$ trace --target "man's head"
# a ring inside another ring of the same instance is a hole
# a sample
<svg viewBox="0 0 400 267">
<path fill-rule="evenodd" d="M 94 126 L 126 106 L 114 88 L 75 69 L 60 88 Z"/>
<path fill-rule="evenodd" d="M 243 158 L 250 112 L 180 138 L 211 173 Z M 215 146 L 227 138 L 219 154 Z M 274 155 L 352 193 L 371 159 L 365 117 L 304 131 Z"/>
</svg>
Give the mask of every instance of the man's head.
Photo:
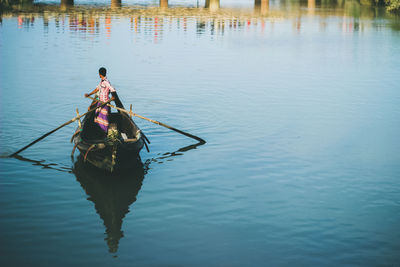
<svg viewBox="0 0 400 267">
<path fill-rule="evenodd" d="M 103 67 L 102 66 L 99 70 L 99 74 L 101 78 L 105 77 L 106 76 L 106 72 L 107 72 L 105 68 Z"/>
</svg>

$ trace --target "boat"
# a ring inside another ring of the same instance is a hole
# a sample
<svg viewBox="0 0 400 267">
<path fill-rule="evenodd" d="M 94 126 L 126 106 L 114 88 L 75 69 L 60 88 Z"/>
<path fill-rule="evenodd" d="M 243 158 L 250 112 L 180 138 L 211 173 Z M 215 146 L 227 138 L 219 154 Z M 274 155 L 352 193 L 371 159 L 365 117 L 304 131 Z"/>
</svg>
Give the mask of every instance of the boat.
<svg viewBox="0 0 400 267">
<path fill-rule="evenodd" d="M 117 169 L 122 169 L 131 168 L 134 163 L 140 161 L 140 157 L 139 153 L 144 145 L 148 149 L 146 142 L 148 140 L 129 115 L 118 110 L 114 113 L 110 108 L 109 121 L 109 126 L 107 134 L 94 122 L 95 111 L 89 112 L 79 124 L 77 129 L 70 140 L 75 144 L 72 155 L 77 147 L 85 161 L 99 168 L 112 172 Z M 118 108 L 125 109 L 118 97 L 117 93 L 113 93 L 115 103 Z M 96 106 L 95 100 L 90 107 Z"/>
</svg>

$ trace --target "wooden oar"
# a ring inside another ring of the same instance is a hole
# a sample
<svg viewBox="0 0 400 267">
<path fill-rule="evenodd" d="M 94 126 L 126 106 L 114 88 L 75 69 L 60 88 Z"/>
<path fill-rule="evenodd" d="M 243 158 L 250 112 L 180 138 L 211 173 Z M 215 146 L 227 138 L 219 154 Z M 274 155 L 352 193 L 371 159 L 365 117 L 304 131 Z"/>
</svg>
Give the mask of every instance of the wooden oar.
<svg viewBox="0 0 400 267">
<path fill-rule="evenodd" d="M 48 136 L 56 131 L 73 122 L 81 118 L 82 117 L 98 108 L 99 107 L 96 107 L 89 110 L 89 111 L 79 116 L 74 117 L 74 118 L 67 122 L 63 124 L 51 131 L 43 135 L 29 144 L 12 154 L 10 155 L 9 156 L 9 157 L 13 157 L 31 146 L 36 143 Z M 110 100 L 102 104 L 101 106 L 108 104 L 111 100 L 110 98 Z"/>
<path fill-rule="evenodd" d="M 206 142 L 206 141 L 198 137 L 180 130 L 173 127 L 165 124 L 161 122 L 153 120 L 127 110 L 120 108 L 110 104 L 106 104 L 109 106 L 123 112 L 127 113 L 127 114 L 135 117 L 135 116 L 140 118 L 151 122 L 167 128 L 174 131 L 189 137 L 194 139 L 198 141 L 202 144 L 205 144 Z M 88 96 L 87 98 L 97 101 L 101 103 L 105 103 Z"/>
</svg>

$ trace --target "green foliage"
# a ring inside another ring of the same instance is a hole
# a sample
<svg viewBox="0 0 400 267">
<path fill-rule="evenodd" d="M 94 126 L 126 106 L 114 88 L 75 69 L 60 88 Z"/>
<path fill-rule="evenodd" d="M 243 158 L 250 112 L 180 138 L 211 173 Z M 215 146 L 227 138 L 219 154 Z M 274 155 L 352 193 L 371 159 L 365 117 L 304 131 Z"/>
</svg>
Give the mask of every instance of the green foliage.
<svg viewBox="0 0 400 267">
<path fill-rule="evenodd" d="M 385 4 L 387 5 L 387 9 L 390 11 L 398 11 L 399 13 L 400 9 L 400 0 L 385 0 Z"/>
<path fill-rule="evenodd" d="M 400 12 L 400 0 L 359 0 L 360 4 L 366 6 L 386 6 L 387 11 Z"/>
</svg>

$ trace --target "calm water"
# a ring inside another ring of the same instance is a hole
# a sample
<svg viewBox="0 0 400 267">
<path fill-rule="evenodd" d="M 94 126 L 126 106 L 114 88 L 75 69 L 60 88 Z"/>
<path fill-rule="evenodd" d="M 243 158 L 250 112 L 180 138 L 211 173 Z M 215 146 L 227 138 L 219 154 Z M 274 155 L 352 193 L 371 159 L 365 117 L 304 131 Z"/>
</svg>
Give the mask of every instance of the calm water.
<svg viewBox="0 0 400 267">
<path fill-rule="evenodd" d="M 169 8 L 158 8 L 158 1 L 124 1 L 121 8 L 109 8 L 108 1 L 76 1 L 74 8 L 59 8 L 56 2 L 40 1 L 41 7 L 27 7 L 24 12 L 2 14 L 0 28 L 0 163 L 0 262 L 1 266 L 22 265 L 182 266 L 371 265 L 400 265 L 400 235 L 400 35 L 399 18 L 378 9 L 360 6 L 356 1 L 321 2 L 305 1 L 274 1 L 254 8 L 254 1 L 221 0 L 220 8 L 204 9 L 204 1 L 169 1 Z M 202 146 L 190 147 L 196 143 L 189 138 L 139 119 L 135 120 L 151 140 L 150 153 L 142 150 L 143 170 L 110 176 L 83 164 L 77 154 L 72 162 L 70 155 L 73 146 L 68 142 L 76 126 L 71 124 L 23 152 L 20 159 L 5 157 L 41 135 L 74 117 L 76 107 L 84 113 L 89 103 L 82 95 L 94 89 L 99 81 L 97 71 L 100 66 L 107 66 L 109 78 L 127 107 L 133 102 L 135 112 L 199 136 L 208 142 Z"/>
</svg>

